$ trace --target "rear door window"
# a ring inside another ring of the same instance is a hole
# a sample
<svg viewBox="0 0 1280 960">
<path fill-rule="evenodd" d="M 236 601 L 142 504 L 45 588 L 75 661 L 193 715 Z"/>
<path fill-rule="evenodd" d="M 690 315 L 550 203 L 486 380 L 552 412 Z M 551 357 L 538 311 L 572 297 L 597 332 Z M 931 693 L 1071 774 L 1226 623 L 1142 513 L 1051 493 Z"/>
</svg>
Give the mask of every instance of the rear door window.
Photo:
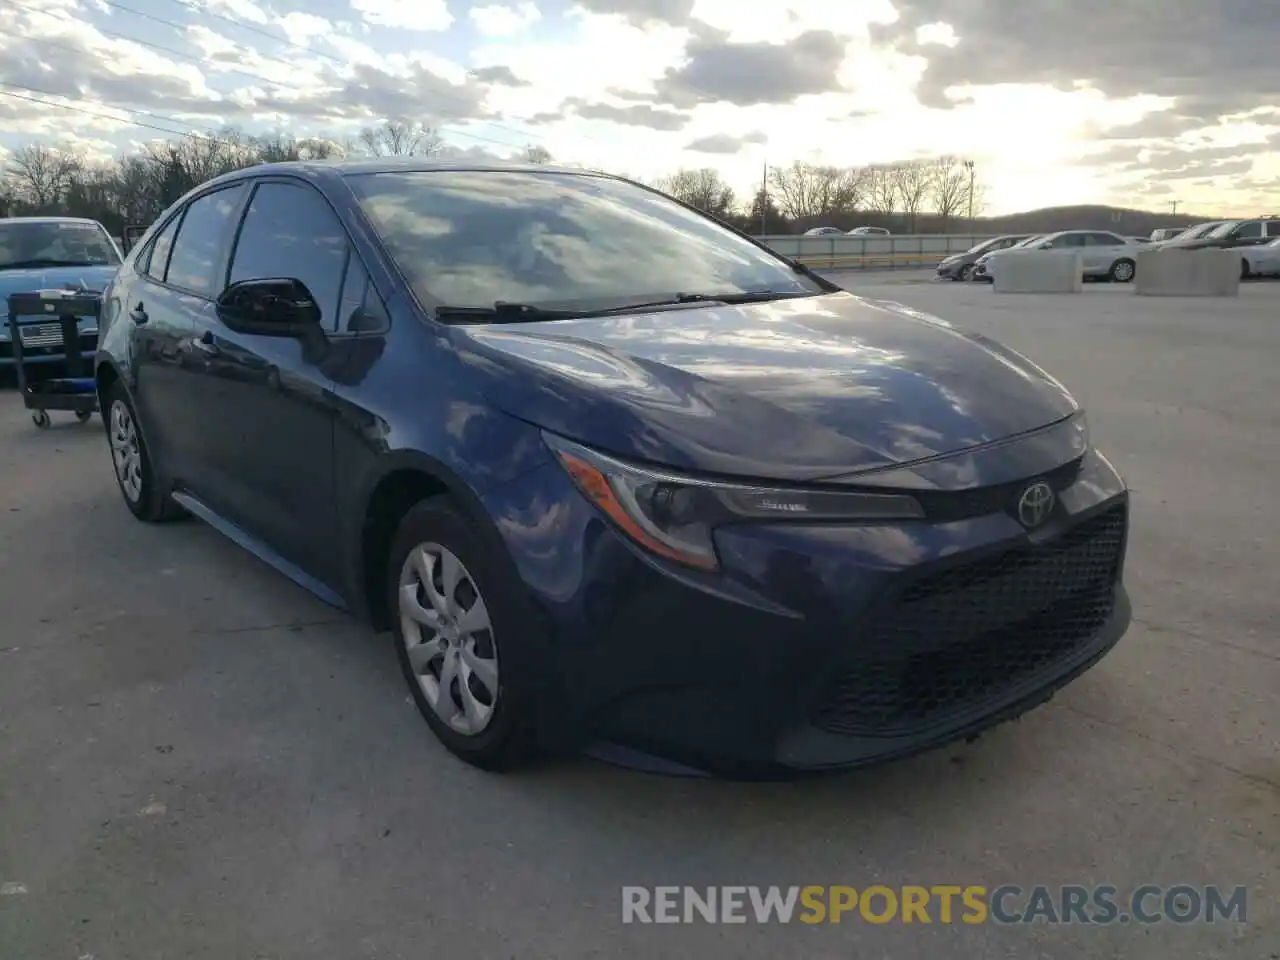
<svg viewBox="0 0 1280 960">
<path fill-rule="evenodd" d="M 1241 239 L 1260 238 L 1263 234 L 1263 225 L 1261 221 L 1252 221 L 1239 225 L 1231 234 L 1232 238 Z"/>
</svg>

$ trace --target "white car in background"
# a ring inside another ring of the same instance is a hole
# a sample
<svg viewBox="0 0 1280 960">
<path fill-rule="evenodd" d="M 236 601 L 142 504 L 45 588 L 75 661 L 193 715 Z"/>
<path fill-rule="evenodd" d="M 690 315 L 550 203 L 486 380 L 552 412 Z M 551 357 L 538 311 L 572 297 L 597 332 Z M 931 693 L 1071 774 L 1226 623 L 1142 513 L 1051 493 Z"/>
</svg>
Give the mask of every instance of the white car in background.
<svg viewBox="0 0 1280 960">
<path fill-rule="evenodd" d="M 980 275 L 985 279 L 994 279 L 1001 258 L 1014 251 L 1039 250 L 1070 250 L 1081 254 L 1084 278 L 1100 279 L 1105 278 L 1117 282 L 1131 282 L 1136 272 L 1136 255 L 1144 245 L 1109 231 L 1091 230 L 1070 230 L 1045 235 L 1004 251 L 996 251 L 982 257 L 976 265 L 975 276 Z"/>
<path fill-rule="evenodd" d="M 1237 250 L 1241 257 L 1241 275 L 1243 279 L 1252 276 L 1280 276 L 1280 237 L 1258 246 L 1242 247 Z"/>
</svg>

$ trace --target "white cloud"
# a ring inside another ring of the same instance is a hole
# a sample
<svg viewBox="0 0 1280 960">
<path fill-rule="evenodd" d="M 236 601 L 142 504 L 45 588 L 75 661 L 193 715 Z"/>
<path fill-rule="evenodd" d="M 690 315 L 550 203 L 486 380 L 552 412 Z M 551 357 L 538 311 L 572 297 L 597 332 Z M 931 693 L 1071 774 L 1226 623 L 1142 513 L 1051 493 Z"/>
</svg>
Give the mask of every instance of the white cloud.
<svg viewBox="0 0 1280 960">
<path fill-rule="evenodd" d="M 198 5 L 213 12 L 241 20 L 264 25 L 270 22 L 270 18 L 263 8 L 249 0 L 198 0 Z"/>
<path fill-rule="evenodd" d="M 541 19 L 541 12 L 533 2 L 523 2 L 516 6 L 496 4 L 470 8 L 469 15 L 479 33 L 488 37 L 502 37 L 515 35 L 528 28 Z"/>
<path fill-rule="evenodd" d="M 428 32 L 446 30 L 455 22 L 445 0 L 351 0 L 351 4 L 367 24 L 405 30 Z"/>
<path fill-rule="evenodd" d="M 336 32 L 334 25 L 328 19 L 307 13 L 294 11 L 279 17 L 276 21 L 289 40 L 294 43 L 308 44 L 311 39 L 318 37 L 324 37 Z"/>
<path fill-rule="evenodd" d="M 959 39 L 954 29 L 949 23 L 937 22 L 919 26 L 915 33 L 916 42 L 921 46 L 938 45 L 949 47 L 957 46 Z"/>
</svg>

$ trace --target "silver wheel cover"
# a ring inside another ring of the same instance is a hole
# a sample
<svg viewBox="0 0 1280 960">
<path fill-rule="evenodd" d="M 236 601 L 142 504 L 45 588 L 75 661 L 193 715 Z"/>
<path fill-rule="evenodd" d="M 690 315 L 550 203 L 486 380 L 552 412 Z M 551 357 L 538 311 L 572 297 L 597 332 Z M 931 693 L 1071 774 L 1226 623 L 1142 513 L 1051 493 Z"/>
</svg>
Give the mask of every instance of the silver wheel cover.
<svg viewBox="0 0 1280 960">
<path fill-rule="evenodd" d="M 437 543 L 422 543 L 409 552 L 399 576 L 399 610 L 403 640 L 413 673 L 426 700 L 438 717 L 459 733 L 473 737 L 488 728 L 500 693 L 497 651 L 488 610 L 476 582 L 456 555 Z"/>
<path fill-rule="evenodd" d="M 122 492 L 131 503 L 138 503 L 141 497 L 143 484 L 141 451 L 135 423 L 128 407 L 123 401 L 116 399 L 111 406 L 109 420 L 109 437 L 114 467 Z"/>
</svg>

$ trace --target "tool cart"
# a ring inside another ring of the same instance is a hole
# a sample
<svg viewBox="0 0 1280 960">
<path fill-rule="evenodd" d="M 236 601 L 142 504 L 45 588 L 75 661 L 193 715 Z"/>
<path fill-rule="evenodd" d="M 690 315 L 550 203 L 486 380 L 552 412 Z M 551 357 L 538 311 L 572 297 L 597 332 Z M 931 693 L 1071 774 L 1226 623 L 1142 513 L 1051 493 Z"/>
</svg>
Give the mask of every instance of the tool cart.
<svg viewBox="0 0 1280 960">
<path fill-rule="evenodd" d="M 71 411 L 81 423 L 87 421 L 98 407 L 91 361 L 81 356 L 81 339 L 79 325 L 81 318 L 101 318 L 101 297 L 97 292 L 81 290 L 43 290 L 11 294 L 8 298 L 8 323 L 19 391 L 36 427 L 44 429 L 51 425 L 50 410 Z M 32 380 L 33 357 L 60 354 L 65 358 L 65 377 Z"/>
</svg>

